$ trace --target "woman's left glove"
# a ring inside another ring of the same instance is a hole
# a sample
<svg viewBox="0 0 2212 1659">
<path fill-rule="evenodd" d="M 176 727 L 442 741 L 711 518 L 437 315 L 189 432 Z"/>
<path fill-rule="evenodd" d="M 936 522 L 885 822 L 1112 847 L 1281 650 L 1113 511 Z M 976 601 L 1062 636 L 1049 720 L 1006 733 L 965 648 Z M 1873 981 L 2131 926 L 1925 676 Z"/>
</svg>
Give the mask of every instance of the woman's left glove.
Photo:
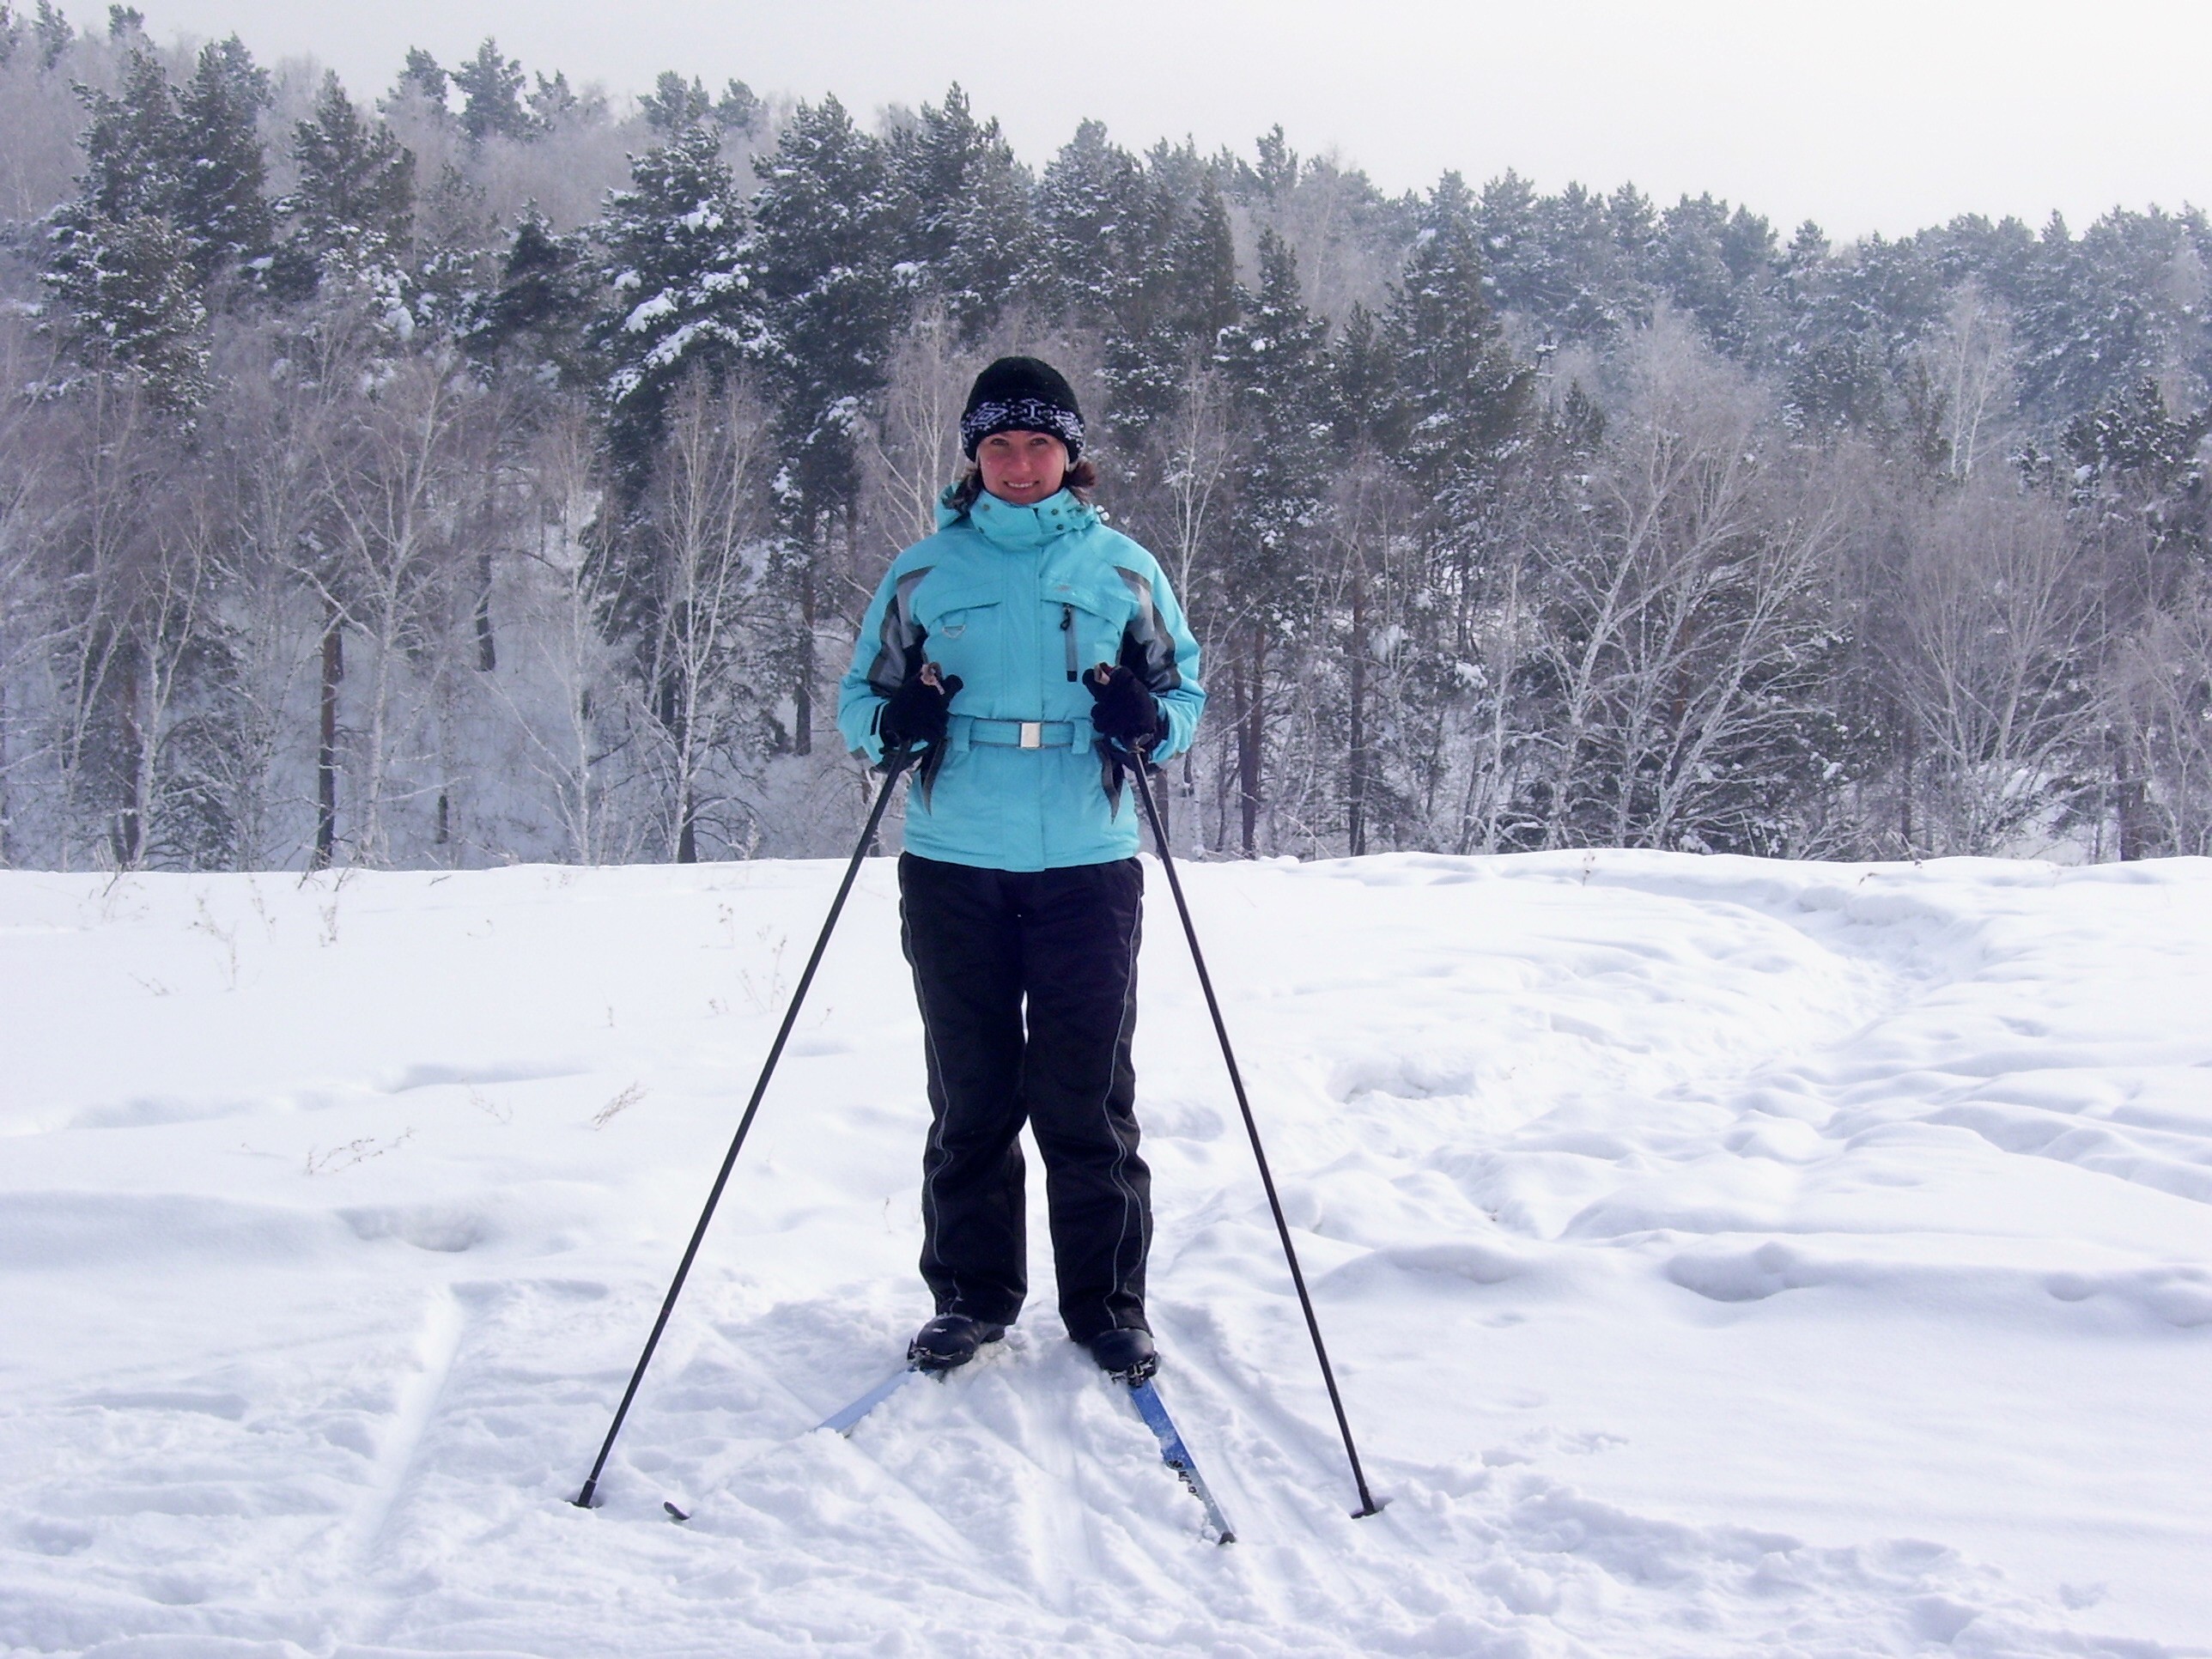
<svg viewBox="0 0 2212 1659">
<path fill-rule="evenodd" d="M 1165 739 L 1170 727 L 1165 709 L 1147 686 L 1125 665 L 1108 668 L 1103 665 L 1085 676 L 1085 684 L 1094 701 L 1091 721 L 1101 735 L 1133 752 L 1149 750 Z"/>
</svg>

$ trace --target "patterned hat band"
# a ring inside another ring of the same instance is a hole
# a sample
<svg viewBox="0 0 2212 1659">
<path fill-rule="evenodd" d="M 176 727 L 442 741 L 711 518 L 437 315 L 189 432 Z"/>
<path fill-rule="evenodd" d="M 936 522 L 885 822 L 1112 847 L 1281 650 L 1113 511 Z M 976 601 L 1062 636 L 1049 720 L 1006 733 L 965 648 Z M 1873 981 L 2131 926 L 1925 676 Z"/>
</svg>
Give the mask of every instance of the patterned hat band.
<svg viewBox="0 0 2212 1659">
<path fill-rule="evenodd" d="M 1021 398 L 979 402 L 963 416 L 961 432 L 963 451 L 972 459 L 983 439 L 1000 432 L 1016 430 L 1042 432 L 1060 438 L 1067 447 L 1072 459 L 1079 453 L 1084 435 L 1084 423 L 1078 412 L 1038 398 L 1026 397 Z"/>
</svg>

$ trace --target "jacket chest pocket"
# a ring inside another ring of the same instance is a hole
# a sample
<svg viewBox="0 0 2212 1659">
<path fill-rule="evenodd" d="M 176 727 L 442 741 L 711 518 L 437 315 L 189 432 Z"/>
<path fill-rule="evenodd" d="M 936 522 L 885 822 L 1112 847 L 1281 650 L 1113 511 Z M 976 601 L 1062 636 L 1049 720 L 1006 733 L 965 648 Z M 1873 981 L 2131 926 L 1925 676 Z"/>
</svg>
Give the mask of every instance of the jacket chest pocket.
<svg viewBox="0 0 2212 1659">
<path fill-rule="evenodd" d="M 925 631 L 924 655 L 939 663 L 946 671 L 973 681 L 975 670 L 991 649 L 1002 604 L 997 591 L 972 587 L 935 592 L 927 582 L 917 591 L 915 615 Z"/>
<path fill-rule="evenodd" d="M 1055 584 L 1048 589 L 1047 597 L 1056 660 L 1066 680 L 1074 681 L 1101 663 L 1111 665 L 1119 661 L 1124 630 L 1133 611 L 1133 604 L 1126 589 Z"/>
</svg>

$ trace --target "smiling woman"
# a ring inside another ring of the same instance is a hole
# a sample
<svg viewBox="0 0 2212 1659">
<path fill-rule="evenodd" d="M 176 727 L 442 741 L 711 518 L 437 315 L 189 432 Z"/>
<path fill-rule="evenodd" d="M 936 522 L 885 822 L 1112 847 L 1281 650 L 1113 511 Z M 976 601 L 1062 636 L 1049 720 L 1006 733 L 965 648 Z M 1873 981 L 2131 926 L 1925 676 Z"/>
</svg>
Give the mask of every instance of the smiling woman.
<svg viewBox="0 0 2212 1659">
<path fill-rule="evenodd" d="M 1077 407 L 1073 390 L 1057 372 L 1033 358 L 1002 358 L 979 376 L 963 422 L 963 447 L 972 463 L 945 498 L 957 511 L 969 511 L 985 493 L 1015 505 L 1031 506 L 1064 489 L 1085 503 L 1098 478 L 1094 464 L 1081 455 L 1082 431 L 1079 414 L 1071 422 L 1066 416 Z"/>
<path fill-rule="evenodd" d="M 1138 1148 L 1133 1048 L 1142 886 L 1134 805 L 1122 799 L 1123 770 L 1188 748 L 1201 705 L 1195 644 L 1154 556 L 1102 523 L 1086 497 L 1094 477 L 1073 389 L 1049 364 L 1018 356 L 994 362 L 977 377 L 962 419 L 963 449 L 974 465 L 941 498 L 939 532 L 894 559 L 867 615 L 841 698 L 840 725 L 854 751 L 874 762 L 922 752 L 900 865 L 903 941 L 923 1018 L 932 1128 L 924 1160 L 922 1271 L 937 1310 L 911 1345 L 911 1364 L 949 1370 L 1004 1335 L 1027 1295 L 1020 1127 L 1030 1125 L 1046 1164 L 1060 1317 L 1105 1370 L 1138 1379 L 1157 1364 L 1143 1302 L 1151 1225 L 1149 1172 Z"/>
<path fill-rule="evenodd" d="M 994 434 L 977 447 L 977 461 L 983 488 L 994 495 L 1018 505 L 1031 505 L 1060 490 L 1068 469 L 1066 448 L 1060 441 L 1039 431 L 1011 431 Z"/>
</svg>

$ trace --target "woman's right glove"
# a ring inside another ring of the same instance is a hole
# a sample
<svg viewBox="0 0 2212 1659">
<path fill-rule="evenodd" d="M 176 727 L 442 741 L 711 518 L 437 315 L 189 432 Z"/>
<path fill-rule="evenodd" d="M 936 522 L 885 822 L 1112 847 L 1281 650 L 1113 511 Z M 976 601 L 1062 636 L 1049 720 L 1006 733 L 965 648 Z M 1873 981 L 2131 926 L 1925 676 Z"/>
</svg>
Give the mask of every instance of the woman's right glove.
<svg viewBox="0 0 2212 1659">
<path fill-rule="evenodd" d="M 877 734 L 887 753 L 941 742 L 947 732 L 949 703 L 963 684 L 958 676 L 938 678 L 933 675 L 909 674 L 886 701 L 877 719 Z"/>
</svg>

